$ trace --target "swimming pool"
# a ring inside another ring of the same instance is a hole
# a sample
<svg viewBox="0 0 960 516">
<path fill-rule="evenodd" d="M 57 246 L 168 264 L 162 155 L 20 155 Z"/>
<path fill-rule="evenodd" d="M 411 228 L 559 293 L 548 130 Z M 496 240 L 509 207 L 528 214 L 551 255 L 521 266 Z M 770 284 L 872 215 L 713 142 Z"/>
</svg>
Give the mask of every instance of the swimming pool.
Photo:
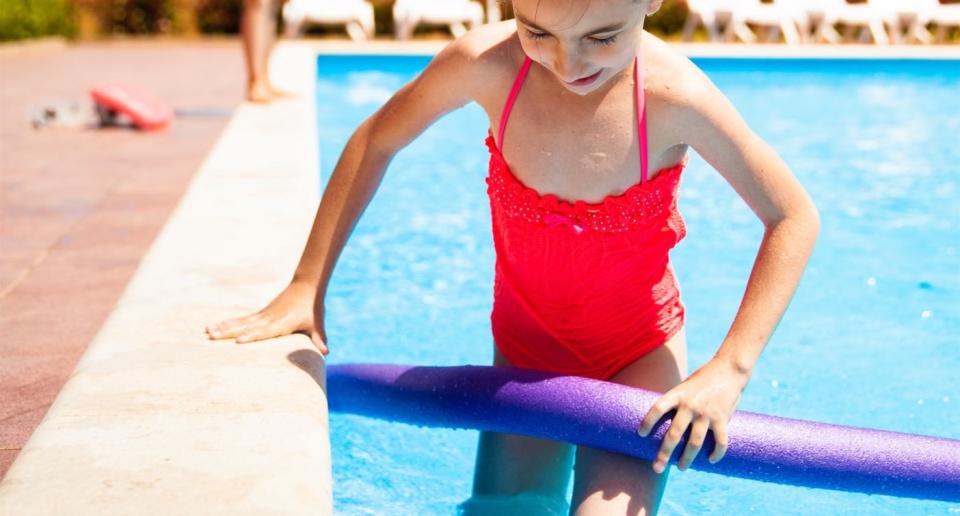
<svg viewBox="0 0 960 516">
<path fill-rule="evenodd" d="M 736 106 L 752 128 L 778 151 L 816 202 L 823 220 L 819 241 L 794 299 L 758 363 L 738 409 L 782 416 L 960 439 L 960 227 L 960 122 L 956 92 L 960 90 L 959 62 L 930 60 L 694 59 Z M 484 178 L 488 156 L 483 140 L 488 126 L 482 109 L 472 104 L 443 118 L 397 155 L 342 254 L 328 290 L 326 327 L 331 347 L 328 363 L 375 362 L 436 365 L 491 364 L 492 348 L 489 325 L 494 259 Z M 450 514 L 470 495 L 477 431 L 427 429 L 332 412 L 330 424 L 336 514 Z M 689 233 L 671 254 L 686 307 L 690 372 L 714 355 L 736 312 L 762 235 L 762 225 L 727 183 L 693 151 L 681 183 L 680 205 Z M 957 504 L 784 486 L 673 468 L 660 514 L 744 513 L 809 514 L 960 514 Z M 323 186 L 354 128 L 429 62 L 425 56 L 322 56 L 318 58 L 317 106 Z"/>
</svg>

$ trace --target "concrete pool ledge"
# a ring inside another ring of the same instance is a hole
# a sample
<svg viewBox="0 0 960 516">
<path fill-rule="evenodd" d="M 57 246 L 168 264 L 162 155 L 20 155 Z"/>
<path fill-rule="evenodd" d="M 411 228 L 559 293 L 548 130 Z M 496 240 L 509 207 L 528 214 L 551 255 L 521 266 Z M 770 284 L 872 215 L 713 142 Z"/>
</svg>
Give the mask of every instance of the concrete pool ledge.
<svg viewBox="0 0 960 516">
<path fill-rule="evenodd" d="M 804 58 L 851 59 L 960 59 L 960 45 L 953 44 L 929 45 L 895 45 L 843 44 L 838 45 L 816 44 L 807 44 L 792 46 L 781 44 L 699 43 L 687 43 L 667 40 L 668 44 L 679 52 L 691 58 L 705 57 L 752 58 Z M 449 44 L 450 40 L 434 40 L 406 41 L 378 40 L 363 42 L 354 42 L 347 40 L 313 39 L 287 41 L 288 45 L 310 49 L 316 54 L 431 55 L 436 53 Z"/>
<path fill-rule="evenodd" d="M 332 513 L 330 457 L 324 361 L 307 337 L 299 335 L 244 345 L 206 340 L 204 325 L 261 308 L 289 281 L 315 214 L 319 187 L 314 97 L 315 55 L 306 46 L 280 45 L 273 56 L 272 71 L 277 85 L 299 95 L 267 106 L 243 105 L 238 108 L 92 343 L 0 485 L 0 514 L 169 514 Z"/>
</svg>

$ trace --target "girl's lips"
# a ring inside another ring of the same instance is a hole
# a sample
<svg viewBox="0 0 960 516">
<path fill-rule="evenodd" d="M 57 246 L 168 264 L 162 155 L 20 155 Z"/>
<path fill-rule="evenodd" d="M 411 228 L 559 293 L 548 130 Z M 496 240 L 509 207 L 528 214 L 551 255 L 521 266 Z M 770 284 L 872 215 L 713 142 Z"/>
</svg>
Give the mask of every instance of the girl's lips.
<svg viewBox="0 0 960 516">
<path fill-rule="evenodd" d="M 590 84 L 596 80 L 599 76 L 603 70 L 601 70 L 590 76 L 578 79 L 574 81 L 567 83 L 575 86 L 582 86 Z"/>
</svg>

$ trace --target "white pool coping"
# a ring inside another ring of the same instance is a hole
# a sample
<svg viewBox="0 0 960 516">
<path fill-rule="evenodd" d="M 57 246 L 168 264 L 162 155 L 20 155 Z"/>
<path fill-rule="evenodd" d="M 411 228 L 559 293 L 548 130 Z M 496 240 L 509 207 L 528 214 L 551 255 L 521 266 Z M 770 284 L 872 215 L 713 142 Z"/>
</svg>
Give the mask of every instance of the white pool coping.
<svg viewBox="0 0 960 516">
<path fill-rule="evenodd" d="M 0 485 L 0 514 L 265 514 L 332 514 L 332 485 L 324 361 L 306 336 L 298 335 L 247 345 L 208 341 L 202 330 L 207 323 L 260 309 L 287 283 L 302 251 L 319 200 L 318 147 L 314 100 L 316 54 L 387 54 L 432 55 L 448 41 L 404 42 L 284 41 L 274 51 L 270 72 L 277 85 L 299 96 L 266 106 L 244 105 L 238 108 L 96 338 Z M 959 46 L 921 47 L 738 45 L 674 44 L 690 57 L 823 57 L 960 59 Z"/>
<path fill-rule="evenodd" d="M 324 361 L 306 336 L 297 335 L 245 346 L 207 340 L 203 330 L 208 323 L 260 309 L 289 281 L 312 223 L 319 197 L 317 134 L 314 104 L 315 54 L 304 46 L 284 45 L 276 50 L 272 63 L 274 82 L 300 96 L 264 107 L 245 104 L 238 108 L 105 322 L 46 415 L 0 483 L 0 514 L 100 515 L 105 514 L 332 514 L 332 491 Z"/>
<path fill-rule="evenodd" d="M 960 45 L 890 45 L 842 44 L 838 45 L 818 44 L 807 44 L 791 46 L 782 44 L 748 44 L 686 43 L 669 41 L 670 46 L 690 57 L 771 58 L 821 58 L 825 59 L 848 58 L 879 59 L 960 59 Z M 394 41 L 386 40 L 374 40 L 363 42 L 352 42 L 348 40 L 314 39 L 286 41 L 288 45 L 311 48 L 315 53 L 334 54 L 424 55 L 433 55 L 448 44 L 449 40 Z"/>
</svg>

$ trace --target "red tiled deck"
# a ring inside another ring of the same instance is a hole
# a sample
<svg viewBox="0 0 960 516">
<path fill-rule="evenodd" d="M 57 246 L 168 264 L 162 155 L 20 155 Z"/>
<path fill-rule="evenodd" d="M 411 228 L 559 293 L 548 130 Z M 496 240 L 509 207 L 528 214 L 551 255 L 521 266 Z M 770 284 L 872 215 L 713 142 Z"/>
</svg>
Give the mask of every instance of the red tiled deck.
<svg viewBox="0 0 960 516">
<path fill-rule="evenodd" d="M 2 478 L 62 387 L 78 360 L 107 317 L 134 271 L 227 121 L 232 110 L 241 100 L 244 79 L 239 41 L 193 42 L 136 41 L 47 47 L 0 52 L 0 246 L 0 416 L 0 474 Z M 162 133 L 144 133 L 123 129 L 95 130 L 31 129 L 27 108 L 59 100 L 88 100 L 87 88 L 101 79 L 122 81 L 146 89 L 185 113 Z"/>
</svg>

